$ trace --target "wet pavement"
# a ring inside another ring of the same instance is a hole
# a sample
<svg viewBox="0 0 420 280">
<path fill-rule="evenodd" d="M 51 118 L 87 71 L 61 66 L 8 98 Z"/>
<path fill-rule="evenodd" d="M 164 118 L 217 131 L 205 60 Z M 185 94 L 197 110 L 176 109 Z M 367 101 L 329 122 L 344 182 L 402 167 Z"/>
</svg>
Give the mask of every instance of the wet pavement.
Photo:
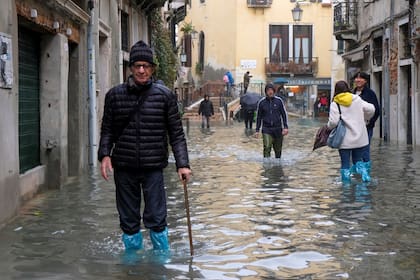
<svg viewBox="0 0 420 280">
<path fill-rule="evenodd" d="M 0 230 L 0 279 L 268 279 L 420 279 L 420 151 L 404 146 L 374 141 L 372 147 L 372 183 L 366 186 L 356 177 L 351 186 L 343 187 L 339 179 L 339 157 L 337 151 L 324 147 L 312 152 L 313 139 L 317 128 L 327 120 L 291 119 L 289 133 L 284 142 L 282 160 L 262 160 L 262 140 L 245 135 L 243 123 L 212 123 L 211 131 L 201 131 L 198 122 L 191 122 L 188 131 L 188 138 L 193 178 L 188 184 L 194 255 L 190 257 L 183 188 L 176 175 L 173 160 L 165 171 L 167 188 L 169 233 L 171 252 L 169 256 L 163 256 L 152 251 L 148 232 L 144 231 L 145 249 L 137 255 L 137 259 L 127 262 L 120 236 L 113 183 L 103 181 L 95 168 L 88 176 L 76 178 L 60 189 L 40 194 L 23 208 L 19 216 Z"/>
</svg>

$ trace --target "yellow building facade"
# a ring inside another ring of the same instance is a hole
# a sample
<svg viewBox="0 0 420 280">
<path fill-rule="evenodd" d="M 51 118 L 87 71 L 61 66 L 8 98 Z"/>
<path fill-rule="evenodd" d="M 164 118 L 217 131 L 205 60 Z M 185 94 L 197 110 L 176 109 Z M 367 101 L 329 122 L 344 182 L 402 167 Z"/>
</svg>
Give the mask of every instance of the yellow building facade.
<svg viewBox="0 0 420 280">
<path fill-rule="evenodd" d="M 187 64 L 190 68 L 194 83 L 198 87 L 209 81 L 221 81 L 224 73 L 230 70 L 235 80 L 236 92 L 241 94 L 244 72 L 249 71 L 252 76 L 249 90 L 256 91 L 268 82 L 284 81 L 290 98 L 302 99 L 296 103 L 298 108 L 294 108 L 305 114 L 313 114 L 314 104 L 321 93 L 330 96 L 331 88 L 332 49 L 334 45 L 331 1 L 320 0 L 302 1 L 274 0 L 191 0 L 187 9 L 187 15 L 179 30 L 186 24 L 193 25 L 194 32 L 190 36 L 180 31 L 178 35 L 180 41 L 187 36 L 182 46 L 182 52 L 188 55 Z M 297 5 L 301 10 L 301 19 L 295 22 L 292 16 L 292 11 Z"/>
</svg>

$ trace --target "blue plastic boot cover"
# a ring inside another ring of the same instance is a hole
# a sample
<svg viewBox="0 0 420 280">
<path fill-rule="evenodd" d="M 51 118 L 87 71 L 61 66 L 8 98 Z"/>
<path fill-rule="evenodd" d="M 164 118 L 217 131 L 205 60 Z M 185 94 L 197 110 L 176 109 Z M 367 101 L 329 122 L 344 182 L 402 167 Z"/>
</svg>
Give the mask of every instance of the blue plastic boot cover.
<svg viewBox="0 0 420 280">
<path fill-rule="evenodd" d="M 354 165 L 356 164 L 352 165 L 350 169 L 351 175 L 353 175 L 357 173 L 356 169 L 356 165 Z"/>
<path fill-rule="evenodd" d="M 370 175 L 371 171 L 371 161 L 366 161 L 368 162 L 364 162 L 366 168 L 369 175 Z"/>
<path fill-rule="evenodd" d="M 141 232 L 139 232 L 133 235 L 129 235 L 125 233 L 123 233 L 122 238 L 126 250 L 131 249 L 133 249 L 138 250 L 143 248 L 143 240 Z"/>
<path fill-rule="evenodd" d="M 342 182 L 346 184 L 347 184 L 351 182 L 350 173 L 351 175 L 350 169 L 341 169 L 341 174 Z"/>
<path fill-rule="evenodd" d="M 168 234 L 168 230 L 166 226 L 164 230 L 160 232 L 156 232 L 152 230 L 150 230 L 150 236 L 153 246 L 154 250 L 168 250 L 169 248 Z"/>
<path fill-rule="evenodd" d="M 370 182 L 371 180 L 370 176 L 366 167 L 366 164 L 364 162 L 360 161 L 359 160 L 356 164 L 356 169 L 357 173 L 359 173 L 362 177 L 362 181 L 365 182 Z"/>
</svg>

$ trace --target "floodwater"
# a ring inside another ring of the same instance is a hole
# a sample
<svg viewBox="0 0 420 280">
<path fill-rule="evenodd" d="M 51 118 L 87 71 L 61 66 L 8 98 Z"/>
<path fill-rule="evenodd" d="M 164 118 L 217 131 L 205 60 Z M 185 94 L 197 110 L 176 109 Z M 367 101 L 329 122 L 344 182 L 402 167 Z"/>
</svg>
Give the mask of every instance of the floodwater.
<svg viewBox="0 0 420 280">
<path fill-rule="evenodd" d="M 351 186 L 343 187 L 339 179 L 339 159 L 337 151 L 324 147 L 312 152 L 313 139 L 317 128 L 327 120 L 290 119 L 290 132 L 284 142 L 282 160 L 262 160 L 262 140 L 245 135 L 243 123 L 212 123 L 211 131 L 201 131 L 198 122 L 191 122 L 187 132 L 193 177 L 188 186 L 194 256 L 190 257 L 189 239 L 183 188 L 176 176 L 173 159 L 165 171 L 167 184 L 169 236 L 171 244 L 170 255 L 163 256 L 151 250 L 151 243 L 147 231 L 143 231 L 145 250 L 139 253 L 134 260 L 126 258 L 120 236 L 113 183 L 102 180 L 96 168 L 88 176 L 76 178 L 58 190 L 52 190 L 39 195 L 24 207 L 19 216 L 0 230 L 0 279 L 255 279 L 420 279 L 420 151 L 404 146 L 374 141 L 372 147 L 372 183 L 368 185 L 355 178 Z"/>
</svg>

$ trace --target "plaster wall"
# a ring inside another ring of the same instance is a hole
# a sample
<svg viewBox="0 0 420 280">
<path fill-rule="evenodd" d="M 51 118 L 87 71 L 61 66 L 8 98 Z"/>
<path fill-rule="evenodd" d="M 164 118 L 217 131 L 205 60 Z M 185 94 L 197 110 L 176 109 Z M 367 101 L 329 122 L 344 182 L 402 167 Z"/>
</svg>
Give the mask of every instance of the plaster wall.
<svg viewBox="0 0 420 280">
<path fill-rule="evenodd" d="M 0 120 L 0 153 L 2 156 L 0 163 L 0 226 L 8 219 L 16 213 L 20 205 L 19 194 L 19 172 L 18 149 L 18 116 L 16 113 L 18 106 L 18 83 L 16 67 L 18 62 L 17 20 L 14 16 L 17 11 L 13 0 L 3 0 L 1 4 L 0 15 L 0 33 L 11 37 L 12 55 L 11 62 L 13 66 L 13 82 L 11 88 L 0 88 L 0 110 L 2 113 Z"/>
<path fill-rule="evenodd" d="M 64 35 L 58 34 L 54 36 L 44 36 L 41 41 L 40 74 L 40 93 L 41 145 L 41 162 L 47 165 L 48 185 L 55 188 L 59 187 L 66 181 L 68 174 L 68 155 L 67 151 L 68 147 L 68 92 L 69 48 L 67 39 Z"/>
</svg>

